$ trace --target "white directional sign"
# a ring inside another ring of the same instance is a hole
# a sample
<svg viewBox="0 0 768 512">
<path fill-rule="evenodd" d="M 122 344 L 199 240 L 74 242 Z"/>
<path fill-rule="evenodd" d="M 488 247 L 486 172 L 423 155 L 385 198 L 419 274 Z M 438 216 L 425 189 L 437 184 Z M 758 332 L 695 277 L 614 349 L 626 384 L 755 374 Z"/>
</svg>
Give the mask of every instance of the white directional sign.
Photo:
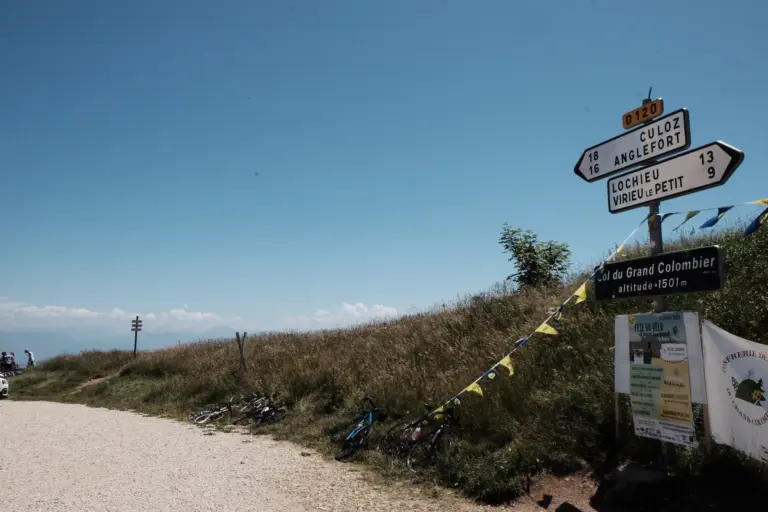
<svg viewBox="0 0 768 512">
<path fill-rule="evenodd" d="M 650 204 L 655 201 L 672 198 L 724 184 L 744 160 L 744 153 L 738 149 L 723 142 L 718 141 L 700 147 L 653 165 L 611 179 L 607 181 L 609 208 L 610 213 L 617 213 Z"/>
<path fill-rule="evenodd" d="M 574 168 L 574 173 L 589 182 L 603 178 L 620 171 L 635 167 L 643 163 L 669 154 L 687 149 L 691 143 L 689 117 L 687 109 L 679 109 L 645 126 L 641 126 L 585 150 Z"/>
</svg>

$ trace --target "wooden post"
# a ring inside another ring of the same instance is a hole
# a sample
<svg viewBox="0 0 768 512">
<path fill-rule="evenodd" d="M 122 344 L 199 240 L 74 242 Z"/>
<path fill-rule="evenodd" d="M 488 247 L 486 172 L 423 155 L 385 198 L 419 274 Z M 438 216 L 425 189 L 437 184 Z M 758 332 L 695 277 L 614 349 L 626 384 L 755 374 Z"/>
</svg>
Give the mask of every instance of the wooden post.
<svg viewBox="0 0 768 512">
<path fill-rule="evenodd" d="M 135 319 L 131 321 L 132 325 L 131 329 L 134 333 L 134 344 L 133 355 L 135 359 L 137 355 L 137 344 L 138 332 L 142 330 L 142 322 L 137 314 Z"/>
<path fill-rule="evenodd" d="M 705 452 L 708 457 L 711 457 L 712 451 L 712 441 L 711 428 L 708 404 L 701 404 L 701 412 L 703 416 L 704 432 L 704 442 Z M 702 329 L 703 321 L 701 315 L 698 315 L 699 333 L 699 341 L 701 344 L 701 350 L 702 358 L 704 357 L 703 336 L 703 327 Z"/>
<path fill-rule="evenodd" d="M 705 436 L 704 440 L 705 450 L 707 456 L 711 456 L 712 452 L 712 442 L 711 427 L 710 422 L 708 404 L 701 404 L 704 424 L 704 428 Z"/>
<path fill-rule="evenodd" d="M 246 340 L 247 332 L 244 332 L 242 338 L 240 337 L 240 333 L 236 331 L 236 339 L 238 346 L 241 364 L 243 371 L 246 371 L 247 369 L 246 363 L 244 355 L 244 344 Z"/>
</svg>

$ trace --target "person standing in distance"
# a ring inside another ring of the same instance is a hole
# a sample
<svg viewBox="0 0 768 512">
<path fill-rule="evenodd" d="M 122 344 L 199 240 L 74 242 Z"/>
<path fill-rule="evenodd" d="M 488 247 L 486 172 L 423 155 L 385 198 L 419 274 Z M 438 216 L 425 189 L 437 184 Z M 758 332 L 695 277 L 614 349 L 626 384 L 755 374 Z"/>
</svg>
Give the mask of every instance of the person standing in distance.
<svg viewBox="0 0 768 512">
<path fill-rule="evenodd" d="M 28 356 L 27 368 L 28 367 L 33 367 L 35 366 L 35 362 L 33 353 L 28 349 L 23 350 Z"/>
</svg>

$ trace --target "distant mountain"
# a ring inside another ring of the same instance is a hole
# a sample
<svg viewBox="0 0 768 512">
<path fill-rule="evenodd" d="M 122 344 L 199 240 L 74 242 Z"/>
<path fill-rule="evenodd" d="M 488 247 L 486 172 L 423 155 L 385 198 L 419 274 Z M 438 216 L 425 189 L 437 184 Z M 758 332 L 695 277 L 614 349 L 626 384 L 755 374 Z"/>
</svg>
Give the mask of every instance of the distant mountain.
<svg viewBox="0 0 768 512">
<path fill-rule="evenodd" d="M 64 353 L 78 353 L 84 350 L 111 350 L 115 349 L 132 350 L 134 338 L 132 332 L 128 331 L 123 335 L 112 332 L 102 333 L 91 331 L 72 332 L 65 334 L 60 332 L 30 331 L 0 331 L 0 350 L 9 352 L 13 351 L 20 363 L 25 364 L 26 360 L 23 351 L 28 348 L 34 353 L 37 362 Z M 219 326 L 200 332 L 140 332 L 138 340 L 138 350 L 153 350 L 178 344 L 201 340 L 221 338 L 234 338 L 236 332 L 231 328 L 224 326 Z"/>
<path fill-rule="evenodd" d="M 16 357 L 20 364 L 25 364 L 26 360 L 24 350 L 29 349 L 34 353 L 37 360 L 41 360 L 56 354 L 72 350 L 76 347 L 78 342 L 73 338 L 65 334 L 53 332 L 6 332 L 0 331 L 0 348 L 2 351 L 15 352 Z"/>
</svg>

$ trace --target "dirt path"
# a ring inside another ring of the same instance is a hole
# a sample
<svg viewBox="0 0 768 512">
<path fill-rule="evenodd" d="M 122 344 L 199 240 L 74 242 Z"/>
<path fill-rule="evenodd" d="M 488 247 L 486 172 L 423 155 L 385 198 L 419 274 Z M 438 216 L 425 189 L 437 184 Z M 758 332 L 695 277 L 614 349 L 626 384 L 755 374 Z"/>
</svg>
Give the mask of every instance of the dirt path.
<svg viewBox="0 0 768 512">
<path fill-rule="evenodd" d="M 371 483 L 359 466 L 325 460 L 288 442 L 277 442 L 264 436 L 219 433 L 207 437 L 200 428 L 173 421 L 124 412 L 58 403 L 2 401 L 0 405 L 0 438 L 8 451 L 0 464 L 0 490 L 27 498 L 12 504 L 15 511 L 71 510 L 86 511 L 190 510 L 328 511 L 388 510 L 397 511 L 446 511 L 513 510 L 524 512 L 543 509 L 530 502 L 502 508 L 477 505 L 449 496 L 430 498 L 422 491 L 407 486 L 383 487 Z"/>
</svg>

